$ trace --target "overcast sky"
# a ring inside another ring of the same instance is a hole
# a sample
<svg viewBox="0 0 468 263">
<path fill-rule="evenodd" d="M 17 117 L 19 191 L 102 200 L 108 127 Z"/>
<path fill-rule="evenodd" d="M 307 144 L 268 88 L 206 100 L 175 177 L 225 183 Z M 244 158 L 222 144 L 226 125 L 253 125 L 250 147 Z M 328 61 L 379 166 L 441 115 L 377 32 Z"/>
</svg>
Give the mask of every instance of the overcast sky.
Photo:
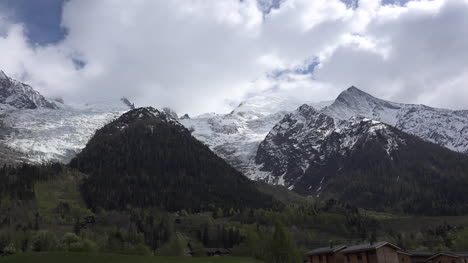
<svg viewBox="0 0 468 263">
<path fill-rule="evenodd" d="M 353 85 L 378 97 L 399 102 L 417 103 L 456 109 L 468 108 L 468 0 L 379 1 L 375 0 L 171 0 L 162 1 L 146 0 L 34 0 L 0 0 L 0 67 L 9 75 L 28 83 L 47 96 L 61 96 L 69 102 L 115 100 L 125 95 L 139 105 L 170 106 L 178 112 L 195 114 L 213 111 L 226 111 L 243 99 L 258 94 L 289 96 L 316 101 L 333 99 L 343 90 Z"/>
</svg>

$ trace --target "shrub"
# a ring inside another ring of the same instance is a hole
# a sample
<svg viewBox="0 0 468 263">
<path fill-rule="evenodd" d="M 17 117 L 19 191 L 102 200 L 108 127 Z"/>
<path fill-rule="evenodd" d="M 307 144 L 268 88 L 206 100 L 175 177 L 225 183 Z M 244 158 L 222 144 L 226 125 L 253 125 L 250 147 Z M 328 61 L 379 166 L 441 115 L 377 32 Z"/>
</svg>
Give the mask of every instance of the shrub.
<svg viewBox="0 0 468 263">
<path fill-rule="evenodd" d="M 177 233 L 171 237 L 171 239 L 160 248 L 156 251 L 156 255 L 159 256 L 184 256 L 187 248 L 186 246 L 187 242 L 186 238 L 181 235 L 180 233 Z"/>
<path fill-rule="evenodd" d="M 51 251 L 56 249 L 57 247 L 57 241 L 54 235 L 51 233 L 47 231 L 39 231 L 33 236 L 31 244 L 32 244 L 32 250 L 37 252 L 46 251 Z"/>
<path fill-rule="evenodd" d="M 80 240 L 80 239 L 77 235 L 73 233 L 68 232 L 64 234 L 61 241 L 63 242 L 61 243 L 68 245 L 66 246 L 70 246 L 73 243 L 79 242 Z"/>
<path fill-rule="evenodd" d="M 12 255 L 17 253 L 18 252 L 14 245 L 12 243 L 10 244 L 3 249 L 3 255 L 7 256 L 8 255 Z"/>
<path fill-rule="evenodd" d="M 83 240 L 70 244 L 69 249 L 69 251 L 74 252 L 95 252 L 99 249 L 98 248 L 97 244 L 92 241 L 88 239 L 83 239 Z"/>
</svg>

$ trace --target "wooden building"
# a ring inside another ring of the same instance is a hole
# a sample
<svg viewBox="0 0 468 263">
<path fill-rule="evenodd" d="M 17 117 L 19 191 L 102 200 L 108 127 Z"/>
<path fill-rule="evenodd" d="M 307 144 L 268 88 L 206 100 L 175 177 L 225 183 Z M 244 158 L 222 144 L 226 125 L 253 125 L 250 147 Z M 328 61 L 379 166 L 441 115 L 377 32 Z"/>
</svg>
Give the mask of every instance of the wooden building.
<svg viewBox="0 0 468 263">
<path fill-rule="evenodd" d="M 435 253 L 434 252 L 430 252 L 410 251 L 402 250 L 397 252 L 398 254 L 399 263 L 424 263 L 428 262 L 431 257 L 435 255 Z"/>
<path fill-rule="evenodd" d="M 468 252 L 441 252 L 429 258 L 428 260 L 433 263 L 468 263 Z"/>
<path fill-rule="evenodd" d="M 305 254 L 308 263 L 345 263 L 344 260 L 344 256 L 338 252 L 342 250 L 347 247 L 344 245 L 341 245 L 337 246 L 333 246 L 318 248 L 313 250 L 306 253 Z"/>
<path fill-rule="evenodd" d="M 344 255 L 345 263 L 399 263 L 397 251 L 401 250 L 399 247 L 388 242 L 378 242 L 376 243 L 350 246 L 338 252 Z"/>
</svg>

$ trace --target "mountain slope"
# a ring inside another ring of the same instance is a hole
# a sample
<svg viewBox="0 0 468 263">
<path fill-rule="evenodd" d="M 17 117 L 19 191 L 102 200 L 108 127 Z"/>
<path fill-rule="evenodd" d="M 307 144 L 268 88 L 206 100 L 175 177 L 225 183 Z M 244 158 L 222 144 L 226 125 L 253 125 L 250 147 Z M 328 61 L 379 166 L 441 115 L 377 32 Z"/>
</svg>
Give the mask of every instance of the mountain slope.
<svg viewBox="0 0 468 263">
<path fill-rule="evenodd" d="M 406 132 L 417 136 L 423 139 L 448 148 L 455 151 L 468 154 L 468 110 L 453 110 L 432 108 L 424 105 L 420 105 L 396 103 L 383 100 L 374 97 L 354 87 L 353 86 L 340 94 L 333 104 L 323 109 L 322 112 L 334 118 L 342 120 L 346 120 L 354 116 L 360 116 L 384 122 Z"/>
<path fill-rule="evenodd" d="M 255 160 L 257 164 L 262 166 L 261 170 L 269 172 L 268 177 L 260 178 L 270 183 L 284 185 L 289 187 L 292 186 L 294 181 L 301 177 L 308 168 L 311 156 L 320 154 L 320 146 L 327 135 L 336 127 L 333 119 L 318 112 L 311 106 L 304 104 L 294 112 L 286 115 L 278 124 L 276 124 L 266 137 L 260 144 L 258 148 Z"/>
<path fill-rule="evenodd" d="M 0 116 L 0 143 L 22 154 L 28 161 L 36 163 L 42 163 L 54 161 L 66 163 L 85 147 L 86 144 L 96 130 L 128 110 L 123 104 L 113 106 L 103 105 L 73 106 L 60 105 L 59 109 L 48 109 L 44 108 L 32 109 L 12 109 L 4 111 Z"/>
<path fill-rule="evenodd" d="M 7 165 L 16 165 L 20 163 L 28 163 L 29 161 L 24 154 L 23 154 L 8 147 L 2 144 L 0 144 L 0 166 Z"/>
<path fill-rule="evenodd" d="M 5 104 L 13 107 L 17 109 L 32 109 L 41 108 L 56 109 L 57 105 L 55 103 L 51 102 L 46 99 L 38 92 L 28 85 L 12 79 L 7 76 L 4 72 L 0 70 L 0 104 Z"/>
<path fill-rule="evenodd" d="M 269 173 L 265 180 L 273 183 L 282 184 L 299 193 L 322 198 L 336 198 L 360 207 L 374 210 L 424 214 L 455 214 L 468 213 L 468 199 L 464 192 L 468 184 L 468 157 L 410 135 L 382 122 L 355 117 L 345 121 L 336 120 L 304 104 L 296 111 L 287 115 L 272 130 L 260 145 L 256 157 L 257 164 L 261 165 L 263 170 Z"/>
<path fill-rule="evenodd" d="M 94 208 L 99 207 L 111 209 L 122 209 L 129 205 L 139 207 L 162 207 L 171 211 L 184 209 L 205 210 L 211 207 L 236 208 L 255 207 L 274 207 L 274 202 L 271 197 L 259 192 L 253 183 L 217 156 L 206 146 L 191 136 L 190 131 L 168 115 L 149 107 L 131 110 L 112 122 L 99 129 L 83 150 L 72 160 L 70 165 L 91 176 L 83 184 L 82 191 L 88 205 Z"/>
<path fill-rule="evenodd" d="M 376 135 L 377 130 L 381 133 L 385 132 L 387 141 L 385 143 L 386 151 L 389 152 L 398 147 L 398 142 L 403 143 L 402 139 L 398 138 L 389 126 L 377 121 L 373 121 L 369 119 L 355 118 L 345 121 L 336 120 L 316 110 L 311 106 L 304 104 L 295 111 L 285 116 L 269 133 L 259 146 L 256 156 L 256 163 L 262 167 L 261 170 L 268 172 L 268 176 L 262 179 L 275 184 L 279 184 L 294 188 L 296 181 L 303 177 L 307 170 L 324 163 L 335 154 L 345 155 L 347 151 L 351 151 L 357 142 L 371 136 Z"/>
<path fill-rule="evenodd" d="M 255 166 L 254 159 L 259 144 L 278 121 L 282 119 L 284 115 L 292 111 L 302 104 L 303 102 L 296 99 L 267 96 L 256 96 L 246 100 L 228 114 L 206 114 L 193 118 L 184 118 L 180 120 L 183 125 L 192 131 L 193 136 L 206 144 L 217 154 L 223 158 L 230 164 L 250 178 L 255 180 L 261 176 Z M 326 101 L 319 105 L 330 105 Z"/>
<path fill-rule="evenodd" d="M 56 161 L 66 163 L 80 151 L 95 131 L 111 120 L 119 116 L 129 108 L 122 105 L 109 105 L 105 104 L 99 105 L 74 106 L 66 105 L 61 102 L 52 102 L 48 100 L 30 86 L 10 78 L 0 71 L 0 155 L 4 163 L 16 163 L 20 162 L 41 163 Z"/>
</svg>

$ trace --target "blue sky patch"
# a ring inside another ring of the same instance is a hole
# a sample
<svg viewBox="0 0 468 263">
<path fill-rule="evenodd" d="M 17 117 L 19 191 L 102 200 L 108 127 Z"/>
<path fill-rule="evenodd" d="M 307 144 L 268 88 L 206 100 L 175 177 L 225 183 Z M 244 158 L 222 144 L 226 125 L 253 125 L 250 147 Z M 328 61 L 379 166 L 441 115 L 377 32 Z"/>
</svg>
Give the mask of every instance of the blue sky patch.
<svg viewBox="0 0 468 263">
<path fill-rule="evenodd" d="M 66 34 L 66 30 L 60 26 L 62 13 L 62 7 L 65 0 L 2 0 L 0 4 L 0 10 L 4 10 L 11 16 L 10 18 L 16 23 L 21 23 L 25 25 L 27 37 L 31 43 L 35 44 L 44 45 L 58 42 L 64 38 Z"/>
</svg>

